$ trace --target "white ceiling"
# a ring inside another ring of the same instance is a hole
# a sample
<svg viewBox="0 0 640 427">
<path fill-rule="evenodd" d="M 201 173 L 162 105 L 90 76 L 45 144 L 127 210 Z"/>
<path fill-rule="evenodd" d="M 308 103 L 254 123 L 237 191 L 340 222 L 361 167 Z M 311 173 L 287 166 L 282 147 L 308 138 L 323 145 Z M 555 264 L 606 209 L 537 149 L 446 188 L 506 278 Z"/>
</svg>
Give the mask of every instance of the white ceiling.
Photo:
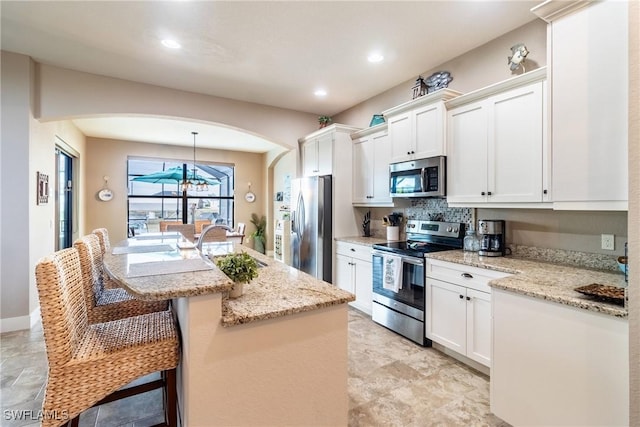
<svg viewBox="0 0 640 427">
<path fill-rule="evenodd" d="M 529 9 L 540 1 L 441 0 L 437 1 L 69 1 L 4 1 L 0 2 L 2 49 L 28 55 L 38 62 L 108 76 L 323 115 L 333 115 L 458 56 L 534 19 Z M 203 124 L 196 130 L 190 122 L 186 138 L 179 122 L 170 120 L 161 123 L 154 118 L 153 127 L 120 117 L 78 120 L 77 124 L 86 135 L 155 142 L 158 128 L 181 137 L 179 142 L 162 138 L 164 142 L 183 144 L 193 130 L 205 131 L 210 126 Z M 176 38 L 184 47 L 171 51 L 160 44 L 162 38 Z M 376 49 L 386 57 L 382 63 L 368 63 L 367 56 Z M 252 139 L 245 143 L 255 151 L 268 151 L 269 146 L 257 147 Z M 327 96 L 319 99 L 312 93 L 319 88 L 325 88 Z M 122 128 L 119 134 L 105 135 L 104 130 Z"/>
</svg>

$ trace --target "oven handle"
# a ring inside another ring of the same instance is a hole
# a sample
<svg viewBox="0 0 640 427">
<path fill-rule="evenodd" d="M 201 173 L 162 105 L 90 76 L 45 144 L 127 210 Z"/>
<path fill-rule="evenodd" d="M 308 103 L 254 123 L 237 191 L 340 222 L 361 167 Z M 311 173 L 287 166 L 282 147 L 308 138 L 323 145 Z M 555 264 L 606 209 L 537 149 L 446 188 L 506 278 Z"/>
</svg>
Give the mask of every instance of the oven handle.
<svg viewBox="0 0 640 427">
<path fill-rule="evenodd" d="M 383 257 L 389 255 L 400 257 L 402 262 L 419 266 L 423 266 L 424 264 L 424 258 L 407 257 L 401 255 L 388 252 L 380 251 L 376 250 L 372 250 L 372 256 L 381 256 Z"/>
</svg>

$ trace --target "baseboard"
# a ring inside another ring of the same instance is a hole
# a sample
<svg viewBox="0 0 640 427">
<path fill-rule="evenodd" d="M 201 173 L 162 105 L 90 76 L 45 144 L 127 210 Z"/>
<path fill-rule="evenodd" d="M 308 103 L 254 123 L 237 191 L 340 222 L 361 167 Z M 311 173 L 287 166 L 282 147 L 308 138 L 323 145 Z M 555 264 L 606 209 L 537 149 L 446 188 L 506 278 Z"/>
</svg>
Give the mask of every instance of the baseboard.
<svg viewBox="0 0 640 427">
<path fill-rule="evenodd" d="M 40 306 L 38 305 L 36 309 L 31 312 L 30 317 L 30 328 L 32 328 L 36 325 L 41 322 L 41 317 Z"/>
<path fill-rule="evenodd" d="M 10 332 L 22 330 L 30 329 L 30 316 L 24 316 L 10 318 L 6 318 L 0 319 L 0 333 Z"/>
<path fill-rule="evenodd" d="M 0 319 L 0 333 L 11 332 L 15 331 L 31 329 L 41 321 L 40 306 L 39 306 L 29 314 L 31 315 L 10 318 L 6 318 Z"/>
</svg>

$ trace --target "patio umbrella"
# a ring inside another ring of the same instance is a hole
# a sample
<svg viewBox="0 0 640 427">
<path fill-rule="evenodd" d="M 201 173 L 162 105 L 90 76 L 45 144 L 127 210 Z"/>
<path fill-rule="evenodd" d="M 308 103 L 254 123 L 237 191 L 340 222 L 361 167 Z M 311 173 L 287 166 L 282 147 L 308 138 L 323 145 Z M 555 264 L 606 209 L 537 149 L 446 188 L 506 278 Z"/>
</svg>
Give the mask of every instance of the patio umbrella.
<svg viewBox="0 0 640 427">
<path fill-rule="evenodd" d="M 132 181 L 163 184 L 180 184 L 183 179 L 183 170 L 182 166 L 176 166 L 163 171 L 155 172 L 133 178 Z M 209 178 L 204 177 L 193 170 L 187 170 L 187 179 L 207 184 L 208 185 L 216 185 L 220 183 L 219 179 L 213 177 Z"/>
</svg>

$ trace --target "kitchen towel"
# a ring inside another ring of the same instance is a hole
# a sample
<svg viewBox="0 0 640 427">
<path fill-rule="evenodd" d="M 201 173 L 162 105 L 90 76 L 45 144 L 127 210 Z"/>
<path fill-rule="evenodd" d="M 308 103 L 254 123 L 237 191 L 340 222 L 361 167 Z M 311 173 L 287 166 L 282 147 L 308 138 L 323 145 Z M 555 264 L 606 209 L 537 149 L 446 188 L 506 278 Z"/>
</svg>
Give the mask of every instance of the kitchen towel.
<svg viewBox="0 0 640 427">
<path fill-rule="evenodd" d="M 383 258 L 383 288 L 397 293 L 398 291 L 402 289 L 402 261 L 401 257 L 390 255 L 385 255 Z"/>
</svg>

